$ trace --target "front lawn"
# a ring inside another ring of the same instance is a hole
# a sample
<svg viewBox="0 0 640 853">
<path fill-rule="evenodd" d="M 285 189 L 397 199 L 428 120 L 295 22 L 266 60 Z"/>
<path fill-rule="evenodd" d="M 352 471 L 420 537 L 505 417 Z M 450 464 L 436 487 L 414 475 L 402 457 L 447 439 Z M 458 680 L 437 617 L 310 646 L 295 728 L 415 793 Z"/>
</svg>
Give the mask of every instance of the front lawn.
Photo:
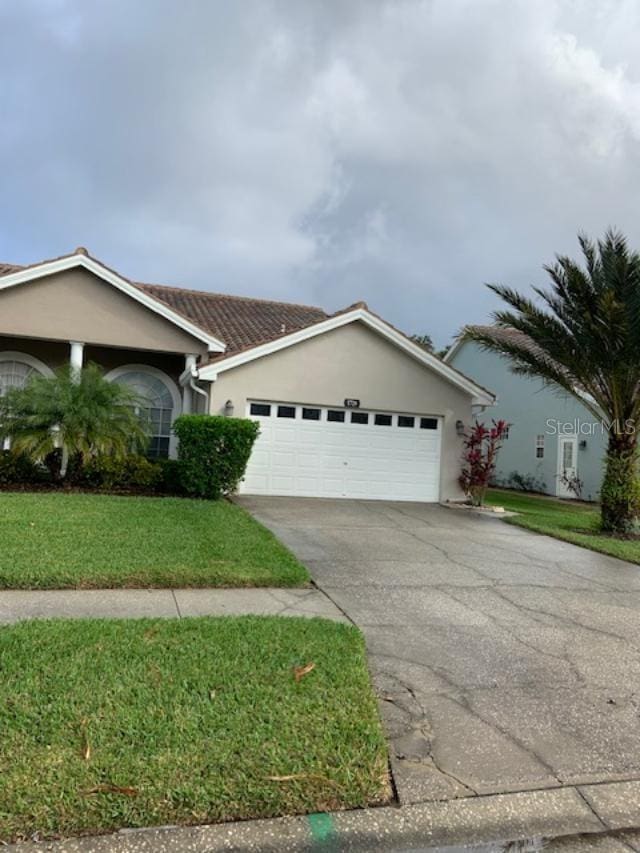
<svg viewBox="0 0 640 853">
<path fill-rule="evenodd" d="M 199 823 L 366 806 L 389 798 L 386 747 L 368 674 L 362 635 L 353 627 L 323 620 L 268 617 L 228 617 L 181 620 L 115 620 L 26 622 L 0 630 L 0 843 L 26 838 L 99 833 L 123 827 Z M 316 666 L 296 681 L 294 667 Z"/>
<path fill-rule="evenodd" d="M 600 514 L 598 507 L 578 502 L 561 501 L 546 497 L 495 489 L 488 492 L 487 503 L 502 506 L 507 510 L 517 512 L 519 515 L 505 519 L 510 523 L 606 554 L 640 564 L 640 540 L 626 540 L 604 535 L 598 532 Z"/>
<path fill-rule="evenodd" d="M 223 500 L 215 502 L 175 498 L 128 497 L 75 493 L 6 493 L 0 493 L 0 588 L 24 588 L 195 587 L 297 586 L 308 582 L 308 572 L 277 539 L 240 507 Z"/>
</svg>

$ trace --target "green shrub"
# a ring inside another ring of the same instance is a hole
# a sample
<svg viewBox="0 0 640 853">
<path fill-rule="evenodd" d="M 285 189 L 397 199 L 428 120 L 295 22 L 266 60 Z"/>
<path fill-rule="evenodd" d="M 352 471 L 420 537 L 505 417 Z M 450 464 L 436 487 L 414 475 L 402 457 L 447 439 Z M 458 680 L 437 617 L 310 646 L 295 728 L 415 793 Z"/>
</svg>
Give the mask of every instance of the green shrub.
<svg viewBox="0 0 640 853">
<path fill-rule="evenodd" d="M 79 479 L 82 484 L 98 488 L 111 489 L 137 489 L 147 491 L 159 490 L 163 483 L 163 469 L 158 463 L 154 463 L 142 456 L 132 454 L 122 459 L 106 456 L 93 459 L 79 472 Z"/>
<path fill-rule="evenodd" d="M 181 484 L 180 471 L 180 464 L 178 460 L 174 459 L 159 459 L 156 464 L 160 466 L 162 478 L 160 485 L 160 491 L 171 494 L 180 494 L 184 491 Z"/>
<path fill-rule="evenodd" d="M 34 484 L 45 482 L 50 479 L 48 470 L 41 465 L 34 463 L 30 458 L 23 454 L 16 454 L 6 450 L 0 450 L 0 485 Z"/>
<path fill-rule="evenodd" d="M 178 460 L 181 486 L 188 495 L 214 499 L 234 492 L 243 476 L 255 441 L 259 431 L 258 424 L 250 420 L 206 415 L 182 415 L 174 422 L 174 430 L 179 440 Z"/>
</svg>

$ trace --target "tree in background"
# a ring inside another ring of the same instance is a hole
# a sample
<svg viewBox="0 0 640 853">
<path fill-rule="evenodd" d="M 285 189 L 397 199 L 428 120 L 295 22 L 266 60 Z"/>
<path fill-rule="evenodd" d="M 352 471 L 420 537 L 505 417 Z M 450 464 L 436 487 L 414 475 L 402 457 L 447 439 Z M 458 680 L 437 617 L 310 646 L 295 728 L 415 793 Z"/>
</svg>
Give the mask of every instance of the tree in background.
<svg viewBox="0 0 640 853">
<path fill-rule="evenodd" d="M 426 334 L 415 334 L 411 336 L 411 340 L 429 352 L 434 352 L 434 345 L 431 336 L 425 333 Z"/>
<path fill-rule="evenodd" d="M 450 346 L 450 345 L 438 350 L 435 349 L 431 336 L 425 333 L 426 334 L 415 334 L 411 336 L 411 340 L 427 351 L 442 359 L 446 354 Z"/>
<path fill-rule="evenodd" d="M 609 230 L 597 244 L 580 234 L 579 240 L 583 256 L 583 265 L 565 256 L 557 256 L 555 263 L 544 267 L 551 280 L 550 289 L 532 288 L 539 301 L 534 301 L 505 286 L 488 285 L 511 308 L 494 313 L 497 327 L 517 329 L 523 336 L 493 336 L 491 330 L 470 328 L 465 336 L 510 359 L 514 373 L 537 378 L 576 397 L 608 431 L 608 445 L 601 494 L 601 526 L 604 531 L 623 535 L 636 530 L 640 504 L 637 466 L 638 458 L 637 431 L 640 415 L 640 254 L 629 250 L 626 239 L 617 231 Z"/>
</svg>

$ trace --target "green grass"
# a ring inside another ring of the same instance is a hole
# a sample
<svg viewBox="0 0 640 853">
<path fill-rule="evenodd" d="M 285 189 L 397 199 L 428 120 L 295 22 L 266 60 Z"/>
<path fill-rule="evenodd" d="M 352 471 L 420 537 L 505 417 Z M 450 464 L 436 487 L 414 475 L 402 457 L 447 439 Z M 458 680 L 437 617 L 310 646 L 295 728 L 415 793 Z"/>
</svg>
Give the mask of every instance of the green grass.
<svg viewBox="0 0 640 853">
<path fill-rule="evenodd" d="M 369 680 L 362 636 L 355 628 L 323 620 L 268 617 L 227 617 L 181 620 L 144 620 L 30 621 L 0 630 L 0 841 L 14 841 L 37 833 L 42 837 L 98 833 L 124 827 L 211 822 L 366 806 L 389 798 L 386 746 Z M 296 683 L 292 668 L 312 662 L 316 668 Z"/>
<path fill-rule="evenodd" d="M 560 501 L 545 497 L 500 490 L 490 490 L 487 497 L 487 502 L 520 514 L 506 519 L 509 523 L 541 533 L 596 551 L 636 563 L 640 563 L 640 540 L 630 540 L 618 539 L 599 533 L 599 509 L 579 502 Z"/>
<path fill-rule="evenodd" d="M 0 493 L 0 588 L 212 587 L 279 586 L 297 586 L 308 582 L 308 572 L 277 539 L 241 508 L 224 500 L 215 502 L 172 498 L 127 497 L 74 493 Z"/>
</svg>

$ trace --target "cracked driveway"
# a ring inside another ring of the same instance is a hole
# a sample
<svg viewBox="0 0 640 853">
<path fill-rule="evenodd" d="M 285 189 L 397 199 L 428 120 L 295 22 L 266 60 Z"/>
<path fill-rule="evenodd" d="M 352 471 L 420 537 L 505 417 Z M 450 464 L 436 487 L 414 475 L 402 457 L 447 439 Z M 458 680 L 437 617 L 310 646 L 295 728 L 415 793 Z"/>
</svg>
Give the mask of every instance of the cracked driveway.
<svg viewBox="0 0 640 853">
<path fill-rule="evenodd" d="M 374 680 L 391 743 L 391 759 L 400 801 L 405 803 L 640 778 L 640 567 L 513 527 L 497 519 L 432 505 L 370 501 L 242 497 L 239 502 L 276 533 L 309 568 L 317 584 L 365 633 Z"/>
</svg>

